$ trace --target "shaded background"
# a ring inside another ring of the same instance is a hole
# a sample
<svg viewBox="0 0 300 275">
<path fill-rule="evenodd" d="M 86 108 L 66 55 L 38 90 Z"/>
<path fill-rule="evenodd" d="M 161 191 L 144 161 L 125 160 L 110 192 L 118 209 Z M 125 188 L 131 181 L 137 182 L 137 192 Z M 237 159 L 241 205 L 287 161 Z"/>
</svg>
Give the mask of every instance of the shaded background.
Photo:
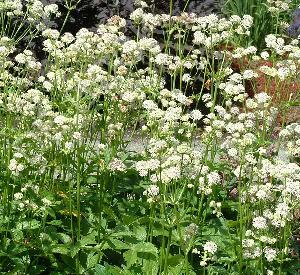
<svg viewBox="0 0 300 275">
<path fill-rule="evenodd" d="M 72 11 L 64 30 L 75 34 L 80 28 L 87 28 L 92 30 L 96 28 L 97 24 L 106 22 L 108 18 L 114 15 L 119 15 L 127 20 L 127 28 L 126 32 L 135 31 L 135 28 L 129 19 L 130 13 L 135 9 L 134 4 L 134 0 L 82 0 L 78 5 L 76 9 Z M 190 0 L 185 11 L 195 13 L 198 15 L 207 15 L 213 13 L 220 14 L 222 0 Z M 165 13 L 169 14 L 169 0 L 145 0 L 149 5 L 149 11 L 156 14 Z M 53 22 L 53 27 L 60 29 L 66 14 L 67 10 L 64 6 L 64 0 L 43 0 L 43 2 L 48 4 L 53 3 L 59 4 L 59 8 L 62 13 L 61 17 Z M 176 15 L 183 11 L 186 4 L 186 0 L 173 0 L 173 14 Z"/>
</svg>

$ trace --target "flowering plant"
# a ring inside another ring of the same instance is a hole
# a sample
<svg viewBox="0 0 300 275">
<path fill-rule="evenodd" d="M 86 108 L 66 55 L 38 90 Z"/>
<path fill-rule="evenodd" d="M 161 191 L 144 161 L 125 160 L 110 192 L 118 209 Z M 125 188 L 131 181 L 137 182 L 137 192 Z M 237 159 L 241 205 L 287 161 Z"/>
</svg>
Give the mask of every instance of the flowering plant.
<svg viewBox="0 0 300 275">
<path fill-rule="evenodd" d="M 298 83 L 300 40 L 269 33 L 264 39 L 267 47 L 261 52 L 256 46 L 243 46 L 253 25 L 253 18 L 248 15 L 220 18 L 213 14 L 201 17 L 185 13 L 177 16 L 148 14 L 146 3 L 139 3 L 143 6 L 132 12 L 131 18 L 141 30 L 134 38 L 126 37 L 123 31 L 126 20 L 116 15 L 93 31 L 82 29 L 75 34 L 47 28 L 42 30 L 43 50 L 47 57 L 45 62 L 39 62 L 30 48 L 19 50 L 16 36 L 0 38 L 0 197 L 1 201 L 0 210 L 0 269 L 1 273 L 40 274 L 237 274 L 293 274 L 297 273 L 300 168 L 299 163 L 300 121 L 289 122 L 285 117 L 291 105 L 297 105 L 297 95 L 288 97 L 283 107 L 278 103 L 277 95 L 283 82 Z M 26 15 L 30 22 L 40 21 L 41 12 L 58 12 L 54 6 L 42 7 L 38 1 L 31 1 Z M 154 28 L 160 28 L 165 38 L 163 45 L 153 37 Z M 248 59 L 247 64 L 234 71 L 234 63 Z M 10 16 L 9 1 L 5 1 L 4 16 Z M 20 12 L 24 9 L 17 5 L 12 8 Z M 262 83 L 257 80 L 263 75 L 267 81 Z M 276 93 L 270 90 L 274 83 Z M 250 95 L 249 82 L 253 87 Z M 279 113 L 283 119 L 278 123 Z"/>
</svg>

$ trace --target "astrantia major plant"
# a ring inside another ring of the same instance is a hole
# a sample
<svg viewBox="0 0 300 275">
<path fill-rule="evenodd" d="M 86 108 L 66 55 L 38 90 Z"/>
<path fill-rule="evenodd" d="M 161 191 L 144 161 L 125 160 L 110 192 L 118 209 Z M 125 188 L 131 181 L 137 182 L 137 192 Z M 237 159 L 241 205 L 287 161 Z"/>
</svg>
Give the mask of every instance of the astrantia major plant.
<svg viewBox="0 0 300 275">
<path fill-rule="evenodd" d="M 0 238 L 1 242 L 0 269 L 3 273 L 16 272 L 24 274 L 60 273 L 71 274 L 197 274 L 293 274 L 297 271 L 299 216 L 299 148 L 300 126 L 298 122 L 288 123 L 287 116 L 290 106 L 297 104 L 297 73 L 299 69 L 299 39 L 285 39 L 272 33 L 265 37 L 267 47 L 261 54 L 255 46 L 243 47 L 243 42 L 253 24 L 252 16 L 232 16 L 226 19 L 211 15 L 203 17 L 185 13 L 178 16 L 150 14 L 145 7 L 132 12 L 131 18 L 139 30 L 135 38 L 126 37 L 122 31 L 126 23 L 122 17 L 114 16 L 94 32 L 83 28 L 75 35 L 51 29 L 43 29 L 43 49 L 47 57 L 46 64 L 41 64 L 30 49 L 17 50 L 16 41 L 5 36 L 1 38 L 0 150 L 1 162 L 0 186 L 1 204 Z M 283 85 L 294 84 L 295 90 L 287 97 L 283 105 L 277 104 Z M 160 29 L 165 39 L 162 45 L 153 36 L 155 27 Z M 233 66 L 240 62 L 239 73 Z M 249 86 L 255 95 L 250 97 Z"/>
</svg>

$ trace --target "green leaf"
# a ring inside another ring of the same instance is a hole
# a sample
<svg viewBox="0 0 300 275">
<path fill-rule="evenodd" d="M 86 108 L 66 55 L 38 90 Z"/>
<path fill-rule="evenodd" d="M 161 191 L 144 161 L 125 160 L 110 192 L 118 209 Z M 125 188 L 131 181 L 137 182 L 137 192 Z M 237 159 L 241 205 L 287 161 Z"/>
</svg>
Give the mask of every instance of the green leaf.
<svg viewBox="0 0 300 275">
<path fill-rule="evenodd" d="M 76 256 L 76 255 L 80 250 L 80 246 L 77 242 L 75 245 L 71 247 L 70 251 L 70 255 L 72 258 Z"/>
<path fill-rule="evenodd" d="M 207 269 L 209 272 L 209 274 L 216 275 L 226 275 L 228 274 L 228 270 L 224 269 L 226 268 L 215 266 L 208 266 Z M 233 274 L 235 273 L 231 273 L 229 274 Z"/>
<path fill-rule="evenodd" d="M 96 231 L 93 231 L 93 232 L 87 235 L 82 237 L 79 242 L 80 243 L 80 247 L 84 247 L 84 246 L 93 244 L 97 244 L 97 242 L 95 240 L 96 235 L 97 235 Z"/>
<path fill-rule="evenodd" d="M 47 224 L 52 225 L 58 226 L 62 225 L 62 221 L 60 220 L 52 220 L 54 221 L 47 222 Z"/>
<path fill-rule="evenodd" d="M 153 232 L 153 236 L 163 236 L 168 237 L 168 230 L 163 229 L 159 228 L 154 228 Z"/>
<path fill-rule="evenodd" d="M 89 176 L 87 179 L 87 184 L 93 184 L 97 183 L 97 178 L 94 176 Z"/>
<path fill-rule="evenodd" d="M 72 241 L 71 237 L 69 235 L 62 233 L 57 233 L 57 237 L 64 243 L 71 243 Z"/>
<path fill-rule="evenodd" d="M 182 263 L 178 265 L 173 267 L 169 266 L 167 274 L 169 275 L 182 275 L 186 274 L 185 269 L 186 271 L 186 267 L 184 263 Z M 189 273 L 191 275 L 196 275 L 196 274 L 193 269 L 193 268 L 189 263 L 188 267 Z M 167 275 L 165 273 L 161 273 L 163 274 Z"/>
<path fill-rule="evenodd" d="M 129 245 L 125 243 L 124 242 L 117 239 L 112 239 L 112 238 L 108 240 L 107 239 L 107 244 L 109 248 L 116 250 L 118 250 L 129 249 Z"/>
<path fill-rule="evenodd" d="M 87 260 L 87 269 L 89 269 L 95 267 L 97 265 L 100 258 L 100 255 L 97 253 L 90 253 L 89 255 L 88 253 Z"/>
<path fill-rule="evenodd" d="M 108 275 L 109 273 L 107 272 L 107 268 L 105 266 L 98 264 L 97 264 L 93 270 L 94 271 L 89 271 L 88 274 L 91 275 Z"/>
<path fill-rule="evenodd" d="M 62 244 L 59 244 L 51 246 L 51 249 L 52 253 L 56 253 L 65 255 L 69 255 L 70 253 L 70 247 L 67 245 Z"/>
<path fill-rule="evenodd" d="M 128 270 L 124 270 L 116 266 L 105 265 L 106 269 L 105 271 L 106 271 L 105 275 L 121 275 L 119 274 L 126 275 L 137 275 L 132 273 Z"/>
<path fill-rule="evenodd" d="M 128 268 L 135 264 L 136 263 L 138 258 L 137 256 L 137 252 L 133 250 L 129 250 L 125 252 L 124 251 L 123 256 L 127 264 L 127 266 Z"/>
<path fill-rule="evenodd" d="M 111 234 L 111 236 L 116 237 L 132 236 L 134 236 L 133 232 L 129 230 L 130 229 L 126 226 L 119 226 L 115 228 L 115 232 Z"/>
<path fill-rule="evenodd" d="M 136 238 L 141 241 L 145 241 L 147 236 L 146 229 L 145 227 L 139 226 L 137 227 L 133 230 L 133 231 L 135 235 Z"/>
<path fill-rule="evenodd" d="M 183 275 L 184 273 L 184 266 L 181 264 L 182 265 L 178 265 L 174 267 L 170 267 L 168 268 L 168 272 L 165 274 L 163 271 L 162 275 L 168 275 L 166 274 L 173 275 Z"/>
<path fill-rule="evenodd" d="M 226 222 L 228 227 L 231 228 L 236 228 L 236 226 L 237 226 L 239 222 L 237 221 L 231 220 L 227 220 Z"/>
<path fill-rule="evenodd" d="M 46 211 L 47 211 L 47 215 L 48 213 L 52 218 L 56 218 L 56 216 L 55 212 L 52 208 L 48 207 Z"/>
<path fill-rule="evenodd" d="M 107 274 L 106 269 L 103 265 L 97 264 L 94 269 L 94 273 L 92 274 L 97 275 L 105 275 Z"/>
<path fill-rule="evenodd" d="M 98 243 L 95 240 L 95 236 L 98 234 L 95 232 L 93 232 L 90 234 L 82 237 L 80 241 L 75 244 L 75 245 L 71 247 L 70 252 L 70 256 L 73 257 L 79 252 L 81 248 L 87 247 L 87 245 L 91 245 L 96 244 Z"/>
<path fill-rule="evenodd" d="M 180 265 L 184 263 L 184 256 L 179 254 L 177 255 L 173 255 L 169 256 L 168 261 L 168 265 L 171 266 L 175 267 L 176 266 Z"/>
<path fill-rule="evenodd" d="M 156 260 L 148 259 L 144 259 L 143 264 L 143 274 L 156 275 L 158 274 L 159 268 L 159 262 L 155 259 Z"/>
<path fill-rule="evenodd" d="M 42 224 L 38 221 L 34 219 L 29 221 L 24 221 L 20 223 L 17 224 L 16 228 L 19 229 L 23 230 L 28 229 L 36 229 L 40 227 L 41 225 Z"/>
<path fill-rule="evenodd" d="M 157 256 L 158 252 L 157 248 L 151 243 L 147 242 L 141 242 L 136 244 L 131 247 L 131 250 L 138 252 L 144 252 L 153 254 Z"/>
<path fill-rule="evenodd" d="M 11 231 L 12 235 L 14 241 L 19 241 L 23 239 L 24 237 L 22 230 L 18 229 L 14 229 Z"/>
</svg>

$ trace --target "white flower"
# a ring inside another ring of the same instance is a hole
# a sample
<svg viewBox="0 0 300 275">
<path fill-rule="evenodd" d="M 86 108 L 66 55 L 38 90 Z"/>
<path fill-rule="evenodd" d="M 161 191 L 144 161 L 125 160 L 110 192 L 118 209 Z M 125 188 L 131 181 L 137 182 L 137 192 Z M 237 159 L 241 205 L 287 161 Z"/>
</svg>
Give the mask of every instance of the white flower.
<svg viewBox="0 0 300 275">
<path fill-rule="evenodd" d="M 245 70 L 243 73 L 243 78 L 246 79 L 251 79 L 259 76 L 258 75 L 257 73 L 256 73 L 252 70 Z"/>
<path fill-rule="evenodd" d="M 43 87 L 48 91 L 50 91 L 53 87 L 52 83 L 48 81 L 44 81 L 43 83 Z"/>
<path fill-rule="evenodd" d="M 235 148 L 230 148 L 228 151 L 228 155 L 231 157 L 236 157 L 238 154 L 238 150 Z"/>
<path fill-rule="evenodd" d="M 138 49 L 138 45 L 136 41 L 132 40 L 128 40 L 130 41 L 125 42 L 122 47 L 123 53 L 126 54 L 135 54 L 135 53 Z"/>
<path fill-rule="evenodd" d="M 153 101 L 151 100 L 145 100 L 143 103 L 143 108 L 145 108 L 147 110 L 154 110 L 158 108 L 157 104 Z"/>
<path fill-rule="evenodd" d="M 260 147 L 259 149 L 258 147 L 257 153 L 258 151 L 259 155 L 266 155 L 267 151 L 264 147 Z"/>
<path fill-rule="evenodd" d="M 23 154 L 18 152 L 16 154 L 15 152 L 13 156 L 15 157 L 13 158 L 19 159 L 17 158 L 22 158 L 23 156 Z"/>
<path fill-rule="evenodd" d="M 254 247 L 255 243 L 253 239 L 244 239 L 243 241 L 242 239 L 242 244 L 243 248 L 249 248 Z"/>
<path fill-rule="evenodd" d="M 11 159 L 9 163 L 8 169 L 12 171 L 16 170 L 17 168 L 18 163 L 15 159 Z"/>
<path fill-rule="evenodd" d="M 255 54 L 257 50 L 257 48 L 253 46 L 251 46 L 247 48 L 244 50 L 244 55 Z"/>
<path fill-rule="evenodd" d="M 277 254 L 277 253 L 276 249 L 274 249 L 270 247 L 265 247 L 264 250 L 265 257 L 269 263 L 270 262 L 272 261 L 276 258 Z"/>
<path fill-rule="evenodd" d="M 144 13 L 142 8 L 139 8 L 135 10 L 130 14 L 130 19 L 136 24 L 140 24 L 143 18 L 144 14 Z"/>
<path fill-rule="evenodd" d="M 271 98 L 267 93 L 259 93 L 255 95 L 255 98 L 258 104 L 265 104 L 269 102 Z"/>
<path fill-rule="evenodd" d="M 159 53 L 159 54 L 155 56 L 155 63 L 158 65 L 164 65 L 168 66 L 168 65 L 172 64 L 172 57 L 167 54 L 161 53 Z"/>
<path fill-rule="evenodd" d="M 181 107 L 169 107 L 166 111 L 164 117 L 165 120 L 170 122 L 172 121 L 176 121 L 180 119 L 182 110 Z"/>
<path fill-rule="evenodd" d="M 79 132 L 74 132 L 73 134 L 73 138 L 76 140 L 80 140 L 81 138 L 81 133 Z"/>
<path fill-rule="evenodd" d="M 58 31 L 54 29 L 47 29 L 43 31 L 42 34 L 44 37 L 55 40 L 58 39 L 59 35 L 60 35 L 59 31 Z"/>
<path fill-rule="evenodd" d="M 126 166 L 123 162 L 122 160 L 115 158 L 113 159 L 112 159 L 109 165 L 108 169 L 113 172 L 116 171 L 124 172 L 126 170 Z"/>
<path fill-rule="evenodd" d="M 265 66 L 261 66 L 259 69 L 260 71 L 269 76 L 275 77 L 277 75 L 277 71 L 276 68 L 271 67 L 267 66 L 263 65 Z"/>
<path fill-rule="evenodd" d="M 250 109 L 254 109 L 257 108 L 258 105 L 257 104 L 253 99 L 250 98 L 246 100 L 246 107 Z"/>
<path fill-rule="evenodd" d="M 156 55 L 161 51 L 160 47 L 158 43 L 155 39 L 151 38 L 141 38 L 138 43 L 140 48 L 145 51 L 148 51 L 153 54 Z"/>
<path fill-rule="evenodd" d="M 205 266 L 207 265 L 207 262 L 203 260 L 200 261 L 200 266 L 204 267 Z"/>
<path fill-rule="evenodd" d="M 66 142 L 65 144 L 65 148 L 67 151 L 71 150 L 74 146 L 75 145 L 71 142 Z"/>
<path fill-rule="evenodd" d="M 277 74 L 280 80 L 283 80 L 287 78 L 290 73 L 290 69 L 287 67 L 281 67 L 277 70 Z"/>
<path fill-rule="evenodd" d="M 8 167 L 10 171 L 11 170 L 13 172 L 18 172 L 18 170 L 20 171 L 24 170 L 21 168 L 25 168 L 21 166 L 23 165 L 19 166 L 19 165 L 16 159 L 11 159 Z"/>
<path fill-rule="evenodd" d="M 190 149 L 190 147 L 187 143 L 183 143 L 179 145 L 178 144 L 177 149 L 176 147 L 178 153 L 181 154 L 185 154 L 189 153 Z"/>
<path fill-rule="evenodd" d="M 280 203 L 279 203 L 276 208 L 275 213 L 275 214 L 284 218 L 286 218 L 289 214 L 290 210 L 288 205 L 284 202 Z"/>
<path fill-rule="evenodd" d="M 265 229 L 267 226 L 267 222 L 265 218 L 260 216 L 259 217 L 255 217 L 253 220 L 252 224 L 254 228 L 259 229 Z"/>
<path fill-rule="evenodd" d="M 151 185 L 142 193 L 145 195 L 150 198 L 156 198 L 159 194 L 159 187 L 156 185 Z"/>
<path fill-rule="evenodd" d="M 207 241 L 203 246 L 204 251 L 207 251 L 208 253 L 215 254 L 217 250 L 217 246 L 215 242 L 211 241 Z"/>
<path fill-rule="evenodd" d="M 60 16 L 60 12 L 58 10 L 58 5 L 56 4 L 50 4 L 44 7 L 45 16 L 46 15 L 48 17 L 52 15 L 53 14 L 55 14 L 57 18 L 58 17 Z"/>
<path fill-rule="evenodd" d="M 55 123 L 59 125 L 63 125 L 66 121 L 67 119 L 62 115 L 57 115 L 54 119 L 54 123 Z"/>
<path fill-rule="evenodd" d="M 198 110 L 193 110 L 191 113 L 191 118 L 194 120 L 200 120 L 203 116 L 203 114 Z"/>
<path fill-rule="evenodd" d="M 203 94 L 202 99 L 203 102 L 207 102 L 211 100 L 211 95 L 209 94 Z"/>
<path fill-rule="evenodd" d="M 99 143 L 97 147 L 98 147 L 99 151 L 101 151 L 101 152 L 105 150 L 106 146 L 105 144 L 101 143 Z"/>
<path fill-rule="evenodd" d="M 125 19 L 120 17 L 120 16 L 115 15 L 113 16 L 107 20 L 107 24 L 106 25 L 111 27 L 115 27 L 117 30 L 125 27 L 126 25 L 126 21 Z M 115 28 L 111 29 L 114 30 L 114 29 Z"/>
<path fill-rule="evenodd" d="M 188 82 L 192 79 L 190 74 L 187 73 L 182 76 L 182 81 L 184 82 Z"/>
<path fill-rule="evenodd" d="M 23 198 L 23 194 L 20 192 L 14 194 L 14 199 L 17 200 L 21 200 Z"/>
<path fill-rule="evenodd" d="M 21 64 L 25 64 L 27 59 L 25 54 L 21 53 L 17 55 L 16 54 L 15 59 L 16 61 Z"/>
<path fill-rule="evenodd" d="M 267 60 L 269 57 L 269 53 L 267 51 L 263 51 L 263 53 L 262 51 L 260 56 L 265 60 Z"/>
<path fill-rule="evenodd" d="M 165 183 L 167 183 L 171 181 L 171 180 L 175 180 L 180 178 L 180 176 L 181 172 L 179 167 L 175 166 L 172 166 L 168 168 L 162 170 L 161 175 L 161 180 Z"/>
<path fill-rule="evenodd" d="M 49 199 L 45 198 L 43 198 L 42 201 L 45 206 L 50 206 L 52 203 Z"/>
<path fill-rule="evenodd" d="M 247 29 L 248 29 L 252 26 L 253 22 L 253 17 L 249 15 L 244 15 L 241 21 L 241 24 Z"/>
<path fill-rule="evenodd" d="M 204 44 L 207 38 L 205 34 L 204 33 L 200 31 L 196 31 L 194 34 L 194 38 L 193 43 L 197 45 Z"/>
<path fill-rule="evenodd" d="M 208 184 L 213 185 L 219 184 L 221 180 L 221 179 L 220 175 L 216 172 L 210 172 L 207 176 L 207 178 Z"/>
<path fill-rule="evenodd" d="M 61 41 L 66 44 L 69 44 L 74 41 L 75 38 L 71 33 L 67 32 L 63 34 L 61 38 Z"/>
</svg>

